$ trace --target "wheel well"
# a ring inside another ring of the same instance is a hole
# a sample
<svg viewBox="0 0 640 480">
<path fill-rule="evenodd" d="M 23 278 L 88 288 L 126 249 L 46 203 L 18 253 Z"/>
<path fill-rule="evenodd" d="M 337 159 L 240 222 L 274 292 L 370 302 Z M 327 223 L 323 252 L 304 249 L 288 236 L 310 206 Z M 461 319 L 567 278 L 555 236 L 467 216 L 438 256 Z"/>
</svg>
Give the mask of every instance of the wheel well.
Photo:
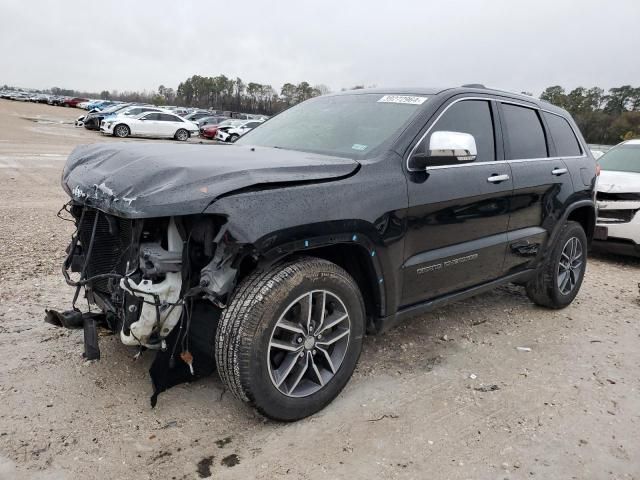
<svg viewBox="0 0 640 480">
<path fill-rule="evenodd" d="M 285 260 L 300 255 L 310 256 L 324 259 L 336 264 L 345 270 L 352 276 L 361 292 L 365 306 L 366 317 L 369 322 L 380 315 L 380 308 L 381 302 L 376 273 L 369 253 L 364 247 L 357 245 L 337 244 L 325 247 L 311 248 L 302 252 L 293 252 L 279 261 Z M 257 266 L 250 257 L 246 257 L 240 264 L 237 281 L 239 282 Z"/>
<path fill-rule="evenodd" d="M 569 213 L 567 220 L 570 221 L 575 221 L 580 223 L 586 235 L 589 242 L 592 240 L 595 227 L 595 209 L 591 206 L 584 206 L 575 209 Z"/>
<path fill-rule="evenodd" d="M 353 244 L 337 244 L 335 245 L 306 250 L 303 254 L 324 259 L 336 264 L 348 272 L 354 278 L 363 297 L 367 319 L 369 321 L 379 316 L 381 302 L 376 273 L 372 263 L 370 254 L 364 247 Z"/>
</svg>

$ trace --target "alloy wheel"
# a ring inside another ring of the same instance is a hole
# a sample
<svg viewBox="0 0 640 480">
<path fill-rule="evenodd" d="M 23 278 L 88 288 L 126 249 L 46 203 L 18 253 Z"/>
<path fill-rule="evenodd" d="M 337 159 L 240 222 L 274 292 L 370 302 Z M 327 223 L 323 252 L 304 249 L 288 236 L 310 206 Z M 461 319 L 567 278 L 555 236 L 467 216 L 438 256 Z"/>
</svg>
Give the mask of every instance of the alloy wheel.
<svg viewBox="0 0 640 480">
<path fill-rule="evenodd" d="M 115 132 L 116 134 L 116 136 L 123 138 L 127 136 L 128 134 L 128 129 L 126 126 L 122 125 L 121 125 L 117 127 Z"/>
<path fill-rule="evenodd" d="M 187 132 L 183 130 L 179 130 L 176 135 L 176 138 L 180 141 L 186 141 L 188 137 L 188 133 Z"/>
<path fill-rule="evenodd" d="M 573 291 L 580 277 L 584 263 L 582 242 L 576 237 L 572 237 L 568 239 L 563 248 L 558 266 L 557 275 L 557 284 L 560 291 L 563 295 L 567 295 Z"/>
<path fill-rule="evenodd" d="M 283 394 L 290 397 L 304 397 L 314 394 L 325 386 L 334 376 L 340 368 L 349 345 L 350 327 L 349 315 L 344 303 L 337 295 L 326 290 L 313 290 L 302 295 L 291 303 L 280 317 L 273 330 L 270 338 L 267 356 L 270 377 L 275 387 Z"/>
</svg>

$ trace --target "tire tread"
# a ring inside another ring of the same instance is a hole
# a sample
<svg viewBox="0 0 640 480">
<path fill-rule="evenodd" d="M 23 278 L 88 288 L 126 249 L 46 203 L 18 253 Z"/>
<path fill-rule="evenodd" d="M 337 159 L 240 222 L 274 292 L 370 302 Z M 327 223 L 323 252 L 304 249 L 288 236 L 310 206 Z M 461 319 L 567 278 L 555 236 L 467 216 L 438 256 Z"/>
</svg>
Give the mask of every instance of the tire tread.
<svg viewBox="0 0 640 480">
<path fill-rule="evenodd" d="M 351 276 L 340 267 L 328 261 L 313 257 L 299 257 L 274 265 L 267 269 L 255 271 L 242 281 L 233 295 L 227 307 L 223 312 L 216 332 L 215 349 L 216 362 L 221 380 L 236 398 L 254 407 L 263 415 L 273 417 L 264 411 L 254 397 L 249 382 L 250 359 L 255 335 L 259 327 L 266 306 L 264 302 L 275 289 L 282 287 L 297 274 L 308 274 L 314 271 L 329 271 L 342 277 L 347 281 L 355 283 Z"/>
</svg>

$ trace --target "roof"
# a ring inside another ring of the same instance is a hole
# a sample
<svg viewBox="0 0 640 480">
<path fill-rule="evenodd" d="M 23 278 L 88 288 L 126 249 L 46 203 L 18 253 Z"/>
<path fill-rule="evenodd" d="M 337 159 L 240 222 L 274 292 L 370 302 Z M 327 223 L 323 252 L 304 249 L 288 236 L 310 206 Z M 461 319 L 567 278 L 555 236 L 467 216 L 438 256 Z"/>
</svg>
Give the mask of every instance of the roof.
<svg viewBox="0 0 640 480">
<path fill-rule="evenodd" d="M 454 93 L 465 93 L 474 92 L 480 94 L 490 94 L 503 95 L 519 99 L 526 102 L 538 104 L 542 103 L 547 104 L 547 102 L 542 101 L 534 97 L 522 94 L 494 88 L 485 87 L 480 84 L 470 84 L 466 85 L 449 87 L 400 87 L 378 88 L 368 88 L 349 90 L 334 93 L 329 95 L 377 94 L 421 95 L 435 95 L 448 90 Z"/>
<path fill-rule="evenodd" d="M 370 88 L 347 90 L 330 94 L 328 95 L 342 95 L 365 94 L 387 94 L 410 95 L 435 95 L 447 89 L 448 88 L 433 88 L 415 87 L 411 88 L 405 87 L 395 87 L 391 88 Z"/>
<path fill-rule="evenodd" d="M 531 96 L 499 89 L 485 87 L 480 84 L 468 84 L 467 86 L 443 87 L 435 87 L 431 88 L 419 87 L 401 87 L 379 88 L 369 88 L 350 90 L 329 94 L 329 96 L 336 95 L 382 94 L 395 95 L 435 95 L 447 91 L 453 95 L 475 93 L 479 95 L 486 94 L 504 97 L 526 103 L 541 109 L 561 115 L 570 117 L 565 110 L 548 102 Z"/>
</svg>

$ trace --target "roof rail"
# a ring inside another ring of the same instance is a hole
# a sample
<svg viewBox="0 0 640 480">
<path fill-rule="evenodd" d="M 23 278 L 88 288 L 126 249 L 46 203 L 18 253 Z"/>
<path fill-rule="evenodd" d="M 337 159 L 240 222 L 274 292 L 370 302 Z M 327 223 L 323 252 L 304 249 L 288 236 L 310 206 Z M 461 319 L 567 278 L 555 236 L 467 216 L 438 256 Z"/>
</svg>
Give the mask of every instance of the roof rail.
<svg viewBox="0 0 640 480">
<path fill-rule="evenodd" d="M 485 85 L 477 83 L 473 83 L 469 84 L 464 84 L 460 87 L 467 88 L 473 88 L 486 89 Z"/>
</svg>

